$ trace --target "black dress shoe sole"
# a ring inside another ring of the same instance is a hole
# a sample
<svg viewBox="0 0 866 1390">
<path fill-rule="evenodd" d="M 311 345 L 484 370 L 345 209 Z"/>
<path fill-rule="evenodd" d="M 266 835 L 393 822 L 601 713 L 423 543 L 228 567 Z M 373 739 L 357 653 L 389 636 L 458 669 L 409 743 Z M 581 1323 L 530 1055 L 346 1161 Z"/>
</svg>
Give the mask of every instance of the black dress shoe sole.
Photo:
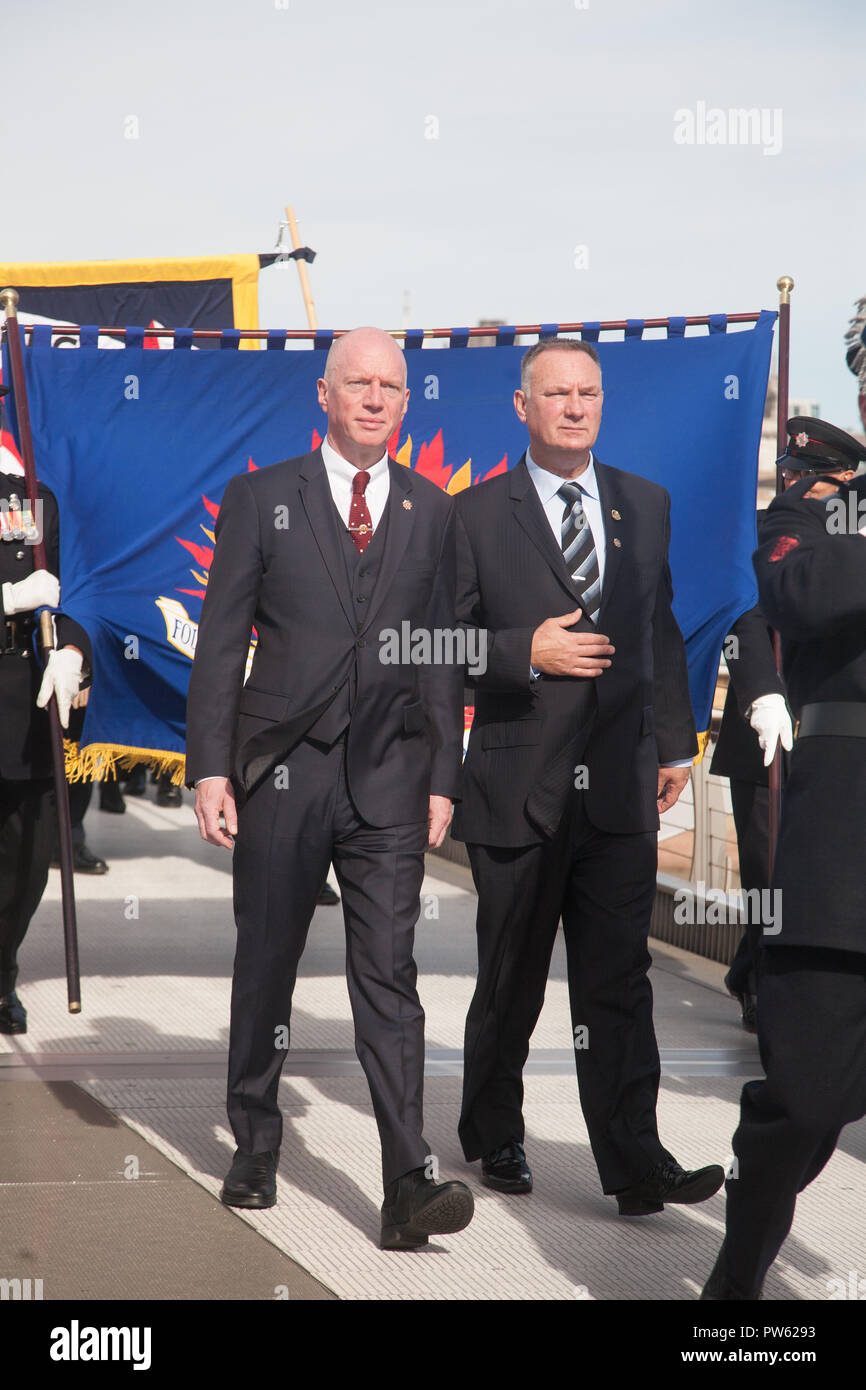
<svg viewBox="0 0 866 1390">
<path fill-rule="evenodd" d="M 277 1197 L 275 1193 L 271 1194 L 233 1191 L 224 1185 L 220 1193 L 220 1200 L 224 1205 L 248 1209 L 267 1209 L 276 1205 Z"/>
<path fill-rule="evenodd" d="M 471 1192 L 467 1190 L 445 1192 L 429 1201 L 421 1211 L 417 1212 L 411 1222 L 400 1225 L 382 1225 L 380 1248 L 390 1250 L 411 1249 L 426 1245 L 430 1234 L 450 1234 L 458 1232 L 468 1226 L 474 1214 L 474 1202 Z"/>
<path fill-rule="evenodd" d="M 531 1175 L 528 1179 L 516 1178 L 506 1178 L 482 1172 L 481 1183 L 492 1190 L 503 1193 L 517 1195 L 532 1193 L 533 1185 Z"/>
<path fill-rule="evenodd" d="M 23 1024 L 14 1023 L 10 1023 L 0 1020 L 0 1034 L 5 1035 L 18 1035 L 27 1033 L 27 1025 L 26 1020 Z"/>
</svg>

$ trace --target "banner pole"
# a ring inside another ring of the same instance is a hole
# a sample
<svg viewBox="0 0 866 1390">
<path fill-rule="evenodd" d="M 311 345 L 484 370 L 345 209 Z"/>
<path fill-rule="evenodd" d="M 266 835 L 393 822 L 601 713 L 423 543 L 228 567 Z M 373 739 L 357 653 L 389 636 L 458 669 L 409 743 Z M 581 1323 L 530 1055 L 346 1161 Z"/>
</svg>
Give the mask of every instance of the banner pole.
<svg viewBox="0 0 866 1390">
<path fill-rule="evenodd" d="M 777 459 L 784 453 L 787 439 L 787 422 L 789 411 L 790 304 L 790 293 L 795 285 L 791 276 L 781 276 L 777 282 L 777 288 L 780 293 L 779 315 L 777 417 Z M 782 756 L 781 745 L 777 743 L 775 755 L 769 769 L 768 842 L 768 882 L 772 881 L 781 810 L 782 774 Z M 773 637 L 774 655 L 777 669 L 781 675 L 782 662 L 780 634 L 774 630 Z M 776 496 L 782 491 L 781 468 L 776 464 Z"/>
<path fill-rule="evenodd" d="M 72 836 L 62 732 L 56 698 L 53 694 L 47 707 L 58 822 L 68 1010 L 73 1015 L 81 1012 L 76 912 L 74 889 Z M 5 326 L 9 351 L 15 405 L 26 486 L 35 514 L 38 491 L 19 325 L 17 316 L 18 294 L 14 287 L 0 291 L 0 305 L 6 313 Z M 44 609 L 40 615 L 40 641 L 45 661 L 55 644 L 51 613 Z M 34 568 L 48 568 L 44 542 L 41 535 L 34 547 Z"/>
<path fill-rule="evenodd" d="M 319 328 L 306 265 L 304 261 L 297 259 L 296 263 L 309 326 L 313 331 Z M 301 246 L 301 242 L 293 208 L 287 205 L 285 210 L 289 228 L 293 249 L 298 250 Z"/>
</svg>

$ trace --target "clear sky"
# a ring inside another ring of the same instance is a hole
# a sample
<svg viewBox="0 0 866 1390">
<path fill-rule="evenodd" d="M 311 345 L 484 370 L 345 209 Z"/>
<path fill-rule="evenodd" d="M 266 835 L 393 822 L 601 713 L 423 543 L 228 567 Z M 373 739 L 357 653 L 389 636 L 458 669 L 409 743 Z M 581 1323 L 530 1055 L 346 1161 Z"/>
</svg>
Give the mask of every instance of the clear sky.
<svg viewBox="0 0 866 1390">
<path fill-rule="evenodd" d="M 791 395 L 818 400 L 824 417 L 856 429 L 856 382 L 844 364 L 842 340 L 854 299 L 866 294 L 863 60 L 866 43 L 866 4 L 861 0 L 448 0 L 439 3 L 332 0 L 81 0 L 3 0 L 0 27 L 4 64 L 0 126 L 3 160 L 0 260 L 73 260 L 272 250 L 284 203 L 294 203 L 303 239 L 319 253 L 310 277 L 322 326 L 400 325 L 407 290 L 413 327 L 461 325 L 496 316 L 510 322 L 565 321 L 774 308 L 778 275 L 794 275 Z M 305 326 L 294 269 L 261 274 L 260 317 L 265 327 Z M 764 111 L 764 130 L 754 143 L 709 143 L 719 117 L 741 107 Z M 131 116 L 138 120 L 138 139 L 125 138 Z"/>
</svg>

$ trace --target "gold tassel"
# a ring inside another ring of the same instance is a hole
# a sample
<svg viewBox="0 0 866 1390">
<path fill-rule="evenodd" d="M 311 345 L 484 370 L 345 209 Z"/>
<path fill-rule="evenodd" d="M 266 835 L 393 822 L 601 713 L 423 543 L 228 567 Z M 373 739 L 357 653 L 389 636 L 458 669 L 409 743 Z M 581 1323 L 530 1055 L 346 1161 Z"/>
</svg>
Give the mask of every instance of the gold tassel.
<svg viewBox="0 0 866 1390">
<path fill-rule="evenodd" d="M 120 770 L 130 771 L 139 763 L 146 763 L 157 775 L 170 774 L 173 785 L 183 786 L 185 779 L 185 755 L 181 753 L 111 744 L 90 744 L 83 748 L 70 740 L 64 740 L 66 777 L 68 781 L 103 781 L 117 776 Z"/>
</svg>

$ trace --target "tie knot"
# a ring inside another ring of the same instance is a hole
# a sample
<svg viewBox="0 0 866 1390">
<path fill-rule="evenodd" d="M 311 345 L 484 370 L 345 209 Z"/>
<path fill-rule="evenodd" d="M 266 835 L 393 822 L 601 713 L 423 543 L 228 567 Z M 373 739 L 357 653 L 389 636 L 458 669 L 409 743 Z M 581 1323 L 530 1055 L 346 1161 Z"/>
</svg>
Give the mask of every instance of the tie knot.
<svg viewBox="0 0 866 1390">
<path fill-rule="evenodd" d="M 581 501 L 582 503 L 582 490 L 578 484 L 574 482 L 564 482 L 558 490 L 558 495 L 566 502 L 570 504 Z"/>
<path fill-rule="evenodd" d="M 352 481 L 352 487 L 353 495 L 363 495 L 370 478 L 369 472 L 361 470 L 356 473 Z"/>
</svg>

